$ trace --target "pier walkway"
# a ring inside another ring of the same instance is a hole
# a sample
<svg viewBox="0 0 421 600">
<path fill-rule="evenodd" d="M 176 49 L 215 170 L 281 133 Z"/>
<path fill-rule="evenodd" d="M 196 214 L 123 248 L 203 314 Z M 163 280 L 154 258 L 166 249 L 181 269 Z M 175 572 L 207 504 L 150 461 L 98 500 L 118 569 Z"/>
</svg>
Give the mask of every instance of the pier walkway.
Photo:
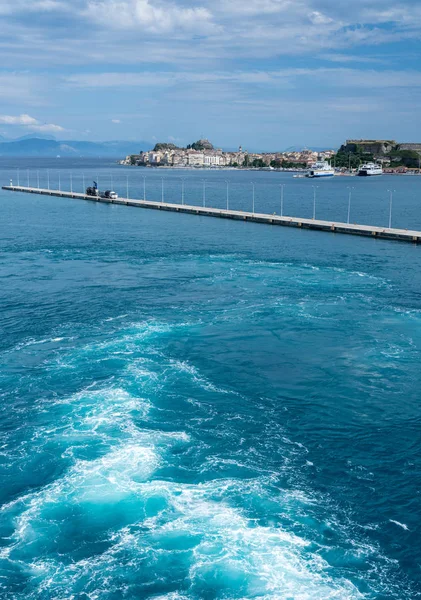
<svg viewBox="0 0 421 600">
<path fill-rule="evenodd" d="M 125 198 L 114 199 L 94 197 L 79 193 L 64 191 L 12 185 L 4 186 L 2 189 L 15 192 L 21 192 L 91 201 L 144 208 L 177 212 L 211 217 L 232 219 L 267 224 L 300 228 L 363 236 L 414 243 L 421 243 L 421 231 L 391 228 L 385 228 L 368 225 L 362 225 L 297 217 L 281 216 L 274 214 L 256 213 L 207 207 Z"/>
</svg>

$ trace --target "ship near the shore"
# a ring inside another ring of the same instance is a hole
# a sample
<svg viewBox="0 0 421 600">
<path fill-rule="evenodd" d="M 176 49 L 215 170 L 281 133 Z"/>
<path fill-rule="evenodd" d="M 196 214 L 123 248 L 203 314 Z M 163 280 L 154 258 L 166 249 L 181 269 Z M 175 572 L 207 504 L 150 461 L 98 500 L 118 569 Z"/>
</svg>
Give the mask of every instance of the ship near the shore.
<svg viewBox="0 0 421 600">
<path fill-rule="evenodd" d="M 330 177 L 334 176 L 335 172 L 331 165 L 326 161 L 318 161 L 312 165 L 309 170 L 306 176 L 311 178 Z"/>
<path fill-rule="evenodd" d="M 361 165 L 358 171 L 358 176 L 370 176 L 381 175 L 383 174 L 383 170 L 381 166 L 375 163 L 371 162 L 372 163 L 368 163 Z"/>
</svg>

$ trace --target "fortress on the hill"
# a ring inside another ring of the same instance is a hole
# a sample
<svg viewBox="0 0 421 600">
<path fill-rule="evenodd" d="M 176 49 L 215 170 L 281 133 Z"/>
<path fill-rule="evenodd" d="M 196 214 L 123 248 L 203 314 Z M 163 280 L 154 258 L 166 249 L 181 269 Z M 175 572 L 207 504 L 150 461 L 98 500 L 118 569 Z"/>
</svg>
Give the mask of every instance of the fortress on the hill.
<svg viewBox="0 0 421 600">
<path fill-rule="evenodd" d="M 394 140 L 381 140 L 349 139 L 343 147 L 343 151 L 354 153 L 359 149 L 364 152 L 372 154 L 375 156 L 383 156 L 387 155 L 394 150 L 406 150 L 415 151 L 421 153 L 421 143 L 399 143 Z"/>
</svg>

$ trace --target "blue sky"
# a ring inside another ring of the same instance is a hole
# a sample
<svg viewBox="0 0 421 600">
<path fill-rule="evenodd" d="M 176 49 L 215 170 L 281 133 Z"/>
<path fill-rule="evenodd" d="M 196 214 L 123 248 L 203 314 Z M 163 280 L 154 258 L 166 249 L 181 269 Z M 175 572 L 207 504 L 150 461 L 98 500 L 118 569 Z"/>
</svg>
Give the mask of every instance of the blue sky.
<svg viewBox="0 0 421 600">
<path fill-rule="evenodd" d="M 156 140 L 186 144 L 204 135 L 219 146 L 274 150 L 296 145 L 337 146 L 348 137 L 393 138 L 402 141 L 421 141 L 421 0 L 402 1 L 396 0 L 242 0 L 148 0 L 1 0 L 0 75 L 0 135 L 11 138 L 31 133 L 51 134 L 61 139 L 109 140 L 113 139 Z"/>
</svg>

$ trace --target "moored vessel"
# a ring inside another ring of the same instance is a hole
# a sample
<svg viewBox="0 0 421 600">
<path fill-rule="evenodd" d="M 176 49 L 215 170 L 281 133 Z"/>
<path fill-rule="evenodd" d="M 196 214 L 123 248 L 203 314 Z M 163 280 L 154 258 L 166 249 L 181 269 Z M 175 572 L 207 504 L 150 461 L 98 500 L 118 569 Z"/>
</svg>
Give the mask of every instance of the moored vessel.
<svg viewBox="0 0 421 600">
<path fill-rule="evenodd" d="M 371 162 L 370 163 L 366 163 L 360 166 L 359 170 L 358 171 L 358 176 L 370 176 L 381 175 L 383 174 L 383 170 L 381 166 L 375 163 Z"/>
<path fill-rule="evenodd" d="M 312 165 L 309 170 L 306 176 L 312 178 L 329 177 L 334 176 L 335 172 L 331 165 L 326 161 L 318 161 Z"/>
</svg>

